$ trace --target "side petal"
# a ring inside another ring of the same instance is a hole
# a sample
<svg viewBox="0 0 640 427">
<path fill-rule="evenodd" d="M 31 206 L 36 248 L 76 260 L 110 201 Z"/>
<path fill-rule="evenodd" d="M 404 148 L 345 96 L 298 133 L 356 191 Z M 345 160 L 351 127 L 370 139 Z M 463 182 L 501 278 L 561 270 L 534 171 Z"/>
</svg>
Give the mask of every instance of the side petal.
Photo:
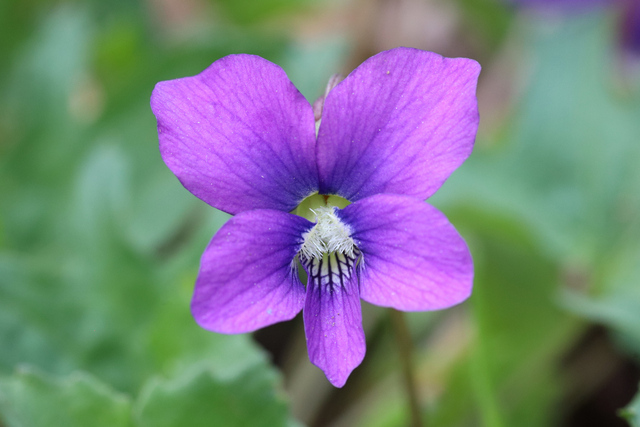
<svg viewBox="0 0 640 427">
<path fill-rule="evenodd" d="M 353 370 L 362 362 L 366 350 L 366 346 L 362 320 L 360 299 L 358 289 L 358 279 L 355 270 L 357 255 L 351 258 L 341 254 L 326 255 L 322 260 L 303 261 L 308 277 L 307 292 L 303 314 L 308 351 L 311 362 L 322 370 L 330 382 L 336 387 L 342 387 Z"/>
<path fill-rule="evenodd" d="M 480 68 L 476 61 L 462 58 L 451 59 L 429 52 L 408 48 L 396 48 L 376 55 L 365 61 L 326 96 L 318 137 L 318 165 L 321 194 L 337 194 L 352 201 L 380 193 L 389 193 L 411 195 L 424 200 L 433 194 L 447 178 L 471 153 L 479 121 L 476 96 L 476 86 Z"/>
<path fill-rule="evenodd" d="M 317 171 L 315 161 L 315 128 L 313 112 L 309 103 L 288 79 L 284 71 L 278 66 L 262 58 L 252 55 L 238 54 L 222 58 L 196 76 L 161 82 L 156 85 L 151 97 L 151 107 L 157 119 L 161 154 L 166 164 L 189 191 L 210 205 L 232 214 L 255 208 L 263 208 L 290 211 L 305 197 L 317 190 Z"/>
<path fill-rule="evenodd" d="M 473 263 L 471 255 L 465 242 L 443 214 L 433 207 L 417 199 L 406 196 L 384 194 L 370 197 L 352 204 L 336 214 L 352 228 L 352 237 L 362 253 L 362 260 L 359 265 L 361 298 L 370 303 L 406 311 L 436 310 L 446 308 L 464 301 L 471 294 L 473 278 Z"/>
<path fill-rule="evenodd" d="M 221 333 L 240 333 L 249 332 L 274 323 L 291 319 L 301 310 L 304 304 L 305 290 L 296 273 L 293 261 L 302 241 L 302 234 L 314 225 L 303 218 L 287 213 L 271 210 L 255 210 L 241 213 L 232 218 L 216 233 L 203 254 L 191 305 L 192 313 L 197 323 L 203 328 Z"/>
</svg>

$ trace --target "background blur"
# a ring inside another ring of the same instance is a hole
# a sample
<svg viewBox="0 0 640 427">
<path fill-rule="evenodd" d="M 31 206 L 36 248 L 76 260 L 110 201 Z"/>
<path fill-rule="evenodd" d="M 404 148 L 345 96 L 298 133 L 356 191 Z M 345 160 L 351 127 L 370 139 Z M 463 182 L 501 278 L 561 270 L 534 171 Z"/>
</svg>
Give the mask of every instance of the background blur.
<svg viewBox="0 0 640 427">
<path fill-rule="evenodd" d="M 478 92 L 482 124 L 473 155 L 430 201 L 444 211 L 470 245 L 477 266 L 474 294 L 465 304 L 440 312 L 409 314 L 421 402 L 429 426 L 545 427 L 550 426 L 611 426 L 640 425 L 640 399 L 636 396 L 640 374 L 640 81 L 638 25 L 629 15 L 635 1 L 612 1 L 600 7 L 555 7 L 554 2 L 477 0 L 105 0 L 84 1 L 0 0 L 0 425 L 9 427 L 232 426 L 402 426 L 410 421 L 387 310 L 363 304 L 368 355 L 342 390 L 333 388 L 307 358 L 301 318 L 248 335 L 224 336 L 202 331 L 190 317 L 189 302 L 202 250 L 227 217 L 189 194 L 162 163 L 149 98 L 155 82 L 196 74 L 224 54 L 256 53 L 280 65 L 311 102 L 321 94 L 331 73 L 347 73 L 376 52 L 402 45 L 477 59 L 483 66 Z"/>
</svg>

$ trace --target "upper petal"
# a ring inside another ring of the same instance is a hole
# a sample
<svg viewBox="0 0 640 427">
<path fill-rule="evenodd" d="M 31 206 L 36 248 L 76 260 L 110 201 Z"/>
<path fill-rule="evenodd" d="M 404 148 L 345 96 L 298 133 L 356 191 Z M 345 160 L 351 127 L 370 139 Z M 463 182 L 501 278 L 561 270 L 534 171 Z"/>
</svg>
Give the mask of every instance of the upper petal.
<svg viewBox="0 0 640 427">
<path fill-rule="evenodd" d="M 309 103 L 288 79 L 284 71 L 278 66 L 262 58 L 252 55 L 238 54 L 222 58 L 196 76 L 161 82 L 156 85 L 151 98 L 151 107 L 157 119 L 161 154 L 166 164 L 188 190 L 212 206 L 233 214 L 249 209 L 262 208 L 290 211 L 305 197 L 317 190 L 317 171 L 315 161 L 315 128 L 313 112 Z"/>
<path fill-rule="evenodd" d="M 337 387 L 342 387 L 351 373 L 363 360 L 366 349 L 366 345 L 362 321 L 361 308 L 356 271 L 357 253 L 352 257 L 337 253 L 333 253 L 320 260 L 303 261 L 308 275 L 307 293 L 303 314 L 309 357 L 312 363 L 321 369 L 332 384 Z"/>
<path fill-rule="evenodd" d="M 475 92 L 480 66 L 476 61 L 462 58 L 451 59 L 429 52 L 408 48 L 397 48 L 371 56 L 326 96 L 318 138 L 318 165 L 321 194 L 337 194 L 352 201 L 380 193 L 405 194 L 425 199 L 432 195 L 446 179 L 469 155 L 473 147 L 479 119 Z"/>
<path fill-rule="evenodd" d="M 296 273 L 293 261 L 302 241 L 302 236 L 313 224 L 301 217 L 275 210 L 255 210 L 241 213 L 231 218 L 216 234 L 203 254 L 191 305 L 192 312 L 196 321 L 203 328 L 222 333 L 240 333 L 249 332 L 271 324 L 293 318 L 303 308 L 305 290 Z"/>
<path fill-rule="evenodd" d="M 370 197 L 352 204 L 336 214 L 353 228 L 352 238 L 363 253 L 360 265 L 360 297 L 370 303 L 406 311 L 431 310 L 446 308 L 464 300 L 471 294 L 473 278 L 473 262 L 466 243 L 443 214 L 429 204 L 408 196 L 382 194 Z"/>
</svg>

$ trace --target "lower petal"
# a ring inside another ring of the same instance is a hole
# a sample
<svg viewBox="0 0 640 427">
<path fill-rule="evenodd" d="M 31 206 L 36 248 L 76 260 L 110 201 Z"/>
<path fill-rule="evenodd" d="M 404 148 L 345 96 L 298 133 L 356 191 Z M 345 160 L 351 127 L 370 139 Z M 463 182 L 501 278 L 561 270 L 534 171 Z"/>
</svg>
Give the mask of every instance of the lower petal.
<svg viewBox="0 0 640 427">
<path fill-rule="evenodd" d="M 321 369 L 332 384 L 337 387 L 342 387 L 351 373 L 363 360 L 366 349 L 365 337 L 362 325 L 361 307 L 358 286 L 358 280 L 355 269 L 358 253 L 351 258 L 341 254 L 334 253 L 324 256 L 323 260 L 302 261 L 309 276 L 305 306 L 303 314 L 309 357 L 312 363 Z"/>
<path fill-rule="evenodd" d="M 240 333 L 249 332 L 274 323 L 291 319 L 303 308 L 305 290 L 296 273 L 293 261 L 301 243 L 302 235 L 313 225 L 303 218 L 283 212 L 268 210 L 255 210 L 241 213 L 231 218 L 215 235 L 203 254 L 191 306 L 193 315 L 197 323 L 206 329 L 221 333 Z"/>
<path fill-rule="evenodd" d="M 381 194 L 358 201 L 337 212 L 338 216 L 353 228 L 352 237 L 364 256 L 359 266 L 361 298 L 370 303 L 406 311 L 434 310 L 446 308 L 464 301 L 471 294 L 473 278 L 473 261 L 466 243 L 441 212 L 421 200 L 406 196 Z"/>
</svg>

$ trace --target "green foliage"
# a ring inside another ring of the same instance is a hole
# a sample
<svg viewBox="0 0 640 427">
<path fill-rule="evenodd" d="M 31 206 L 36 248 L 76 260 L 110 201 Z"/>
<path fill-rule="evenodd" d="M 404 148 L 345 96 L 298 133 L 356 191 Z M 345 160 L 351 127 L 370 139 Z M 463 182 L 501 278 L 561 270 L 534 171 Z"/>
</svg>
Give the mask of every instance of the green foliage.
<svg viewBox="0 0 640 427">
<path fill-rule="evenodd" d="M 508 33 L 508 29 L 511 22 L 510 13 L 504 5 L 497 1 L 475 0 L 457 0 L 463 10 L 466 25 L 470 27 L 474 31 L 473 35 L 484 38 L 493 48 L 503 42 Z"/>
<path fill-rule="evenodd" d="M 621 410 L 620 415 L 629 422 L 631 427 L 636 427 L 640 426 L 640 395 L 639 393 L 631 403 L 625 408 Z"/>
<path fill-rule="evenodd" d="M 621 82 L 609 60 L 613 43 L 610 21 L 601 15 L 587 14 L 550 28 L 545 24 L 527 28 L 533 65 L 524 95 L 502 138 L 489 148 L 479 149 L 434 198 L 469 238 L 476 258 L 476 282 L 472 301 L 479 334 L 470 359 L 471 382 L 484 425 L 550 425 L 563 379 L 556 374 L 557 360 L 572 345 L 583 326 L 563 308 L 614 330 L 626 350 L 640 352 L 640 301 L 638 294 L 640 279 L 638 243 L 640 239 L 640 181 L 637 167 L 640 151 L 636 136 L 640 133 L 640 104 L 632 92 L 618 93 Z M 454 383 L 433 423 L 446 426 L 463 417 L 457 404 L 469 391 L 469 383 Z"/>
<path fill-rule="evenodd" d="M 34 30 L 27 38 L 11 38 L 16 46 L 5 46 L 15 59 L 0 71 L 0 111 L 5 112 L 0 122 L 0 199 L 12 202 L 0 204 L 0 351 L 0 419 L 6 426 L 99 425 L 129 426 L 132 421 L 131 405 L 141 409 L 134 421 L 142 425 L 159 425 L 156 418 L 165 404 L 155 401 L 169 398 L 183 404 L 182 420 L 188 425 L 200 406 L 216 409 L 219 417 L 233 419 L 235 410 L 250 414 L 251 405 L 260 401 L 269 426 L 290 424 L 286 402 L 279 396 L 277 375 L 248 336 L 215 335 L 197 327 L 189 312 L 189 301 L 201 250 L 228 216 L 209 208 L 186 192 L 163 164 L 158 152 L 155 121 L 147 103 L 154 83 L 163 78 L 177 77 L 180 67 L 189 68 L 189 74 L 237 48 L 239 38 L 229 39 L 229 46 L 211 43 L 196 50 L 163 51 L 145 32 L 138 9 L 122 4 L 97 20 L 102 3 L 88 4 L 63 4 L 34 19 Z M 209 366 L 197 375 L 187 367 Z M 143 405 L 138 403 L 140 389 L 147 393 Z M 187 384 L 185 389 L 171 389 L 176 384 Z"/>
<path fill-rule="evenodd" d="M 63 379 L 55 379 L 30 369 L 22 369 L 9 378 L 0 378 L 0 409 L 4 416 L 5 421 L 9 427 L 18 426 L 46 427 L 53 426 L 84 427 L 91 425 L 97 427 L 130 427 L 131 405 L 127 397 L 118 393 L 88 374 L 76 372 Z"/>
<path fill-rule="evenodd" d="M 273 373 L 261 366 L 255 369 L 249 370 L 233 380 L 220 380 L 208 368 L 193 369 L 187 374 L 170 381 L 152 380 L 145 386 L 135 410 L 136 425 L 140 427 L 168 427 L 182 425 L 197 427 L 211 426 L 212 420 L 221 425 L 228 426 L 286 426 L 288 416 L 285 401 L 274 392 L 273 385 L 275 378 Z"/>
<path fill-rule="evenodd" d="M 290 13 L 314 2 L 307 0 L 302 1 L 298 0 L 212 0 L 213 3 L 224 11 L 231 20 L 240 24 L 246 25 L 259 23 L 265 19 L 272 18 L 278 14 Z"/>
<path fill-rule="evenodd" d="M 274 372 L 263 364 L 256 365 L 236 376 L 220 375 L 202 364 L 194 366 L 169 380 L 155 377 L 146 382 L 139 396 L 133 400 L 128 396 L 117 392 L 96 378 L 86 373 L 76 371 L 63 378 L 55 378 L 29 368 L 21 368 L 13 375 L 0 378 L 0 410 L 8 427 L 26 426 L 39 427 L 58 426 L 81 427 L 89 426 L 102 427 L 155 427 L 187 425 L 193 427 L 210 426 L 213 419 L 223 426 L 282 426 L 291 425 L 285 400 L 276 392 L 277 378 Z"/>
</svg>

